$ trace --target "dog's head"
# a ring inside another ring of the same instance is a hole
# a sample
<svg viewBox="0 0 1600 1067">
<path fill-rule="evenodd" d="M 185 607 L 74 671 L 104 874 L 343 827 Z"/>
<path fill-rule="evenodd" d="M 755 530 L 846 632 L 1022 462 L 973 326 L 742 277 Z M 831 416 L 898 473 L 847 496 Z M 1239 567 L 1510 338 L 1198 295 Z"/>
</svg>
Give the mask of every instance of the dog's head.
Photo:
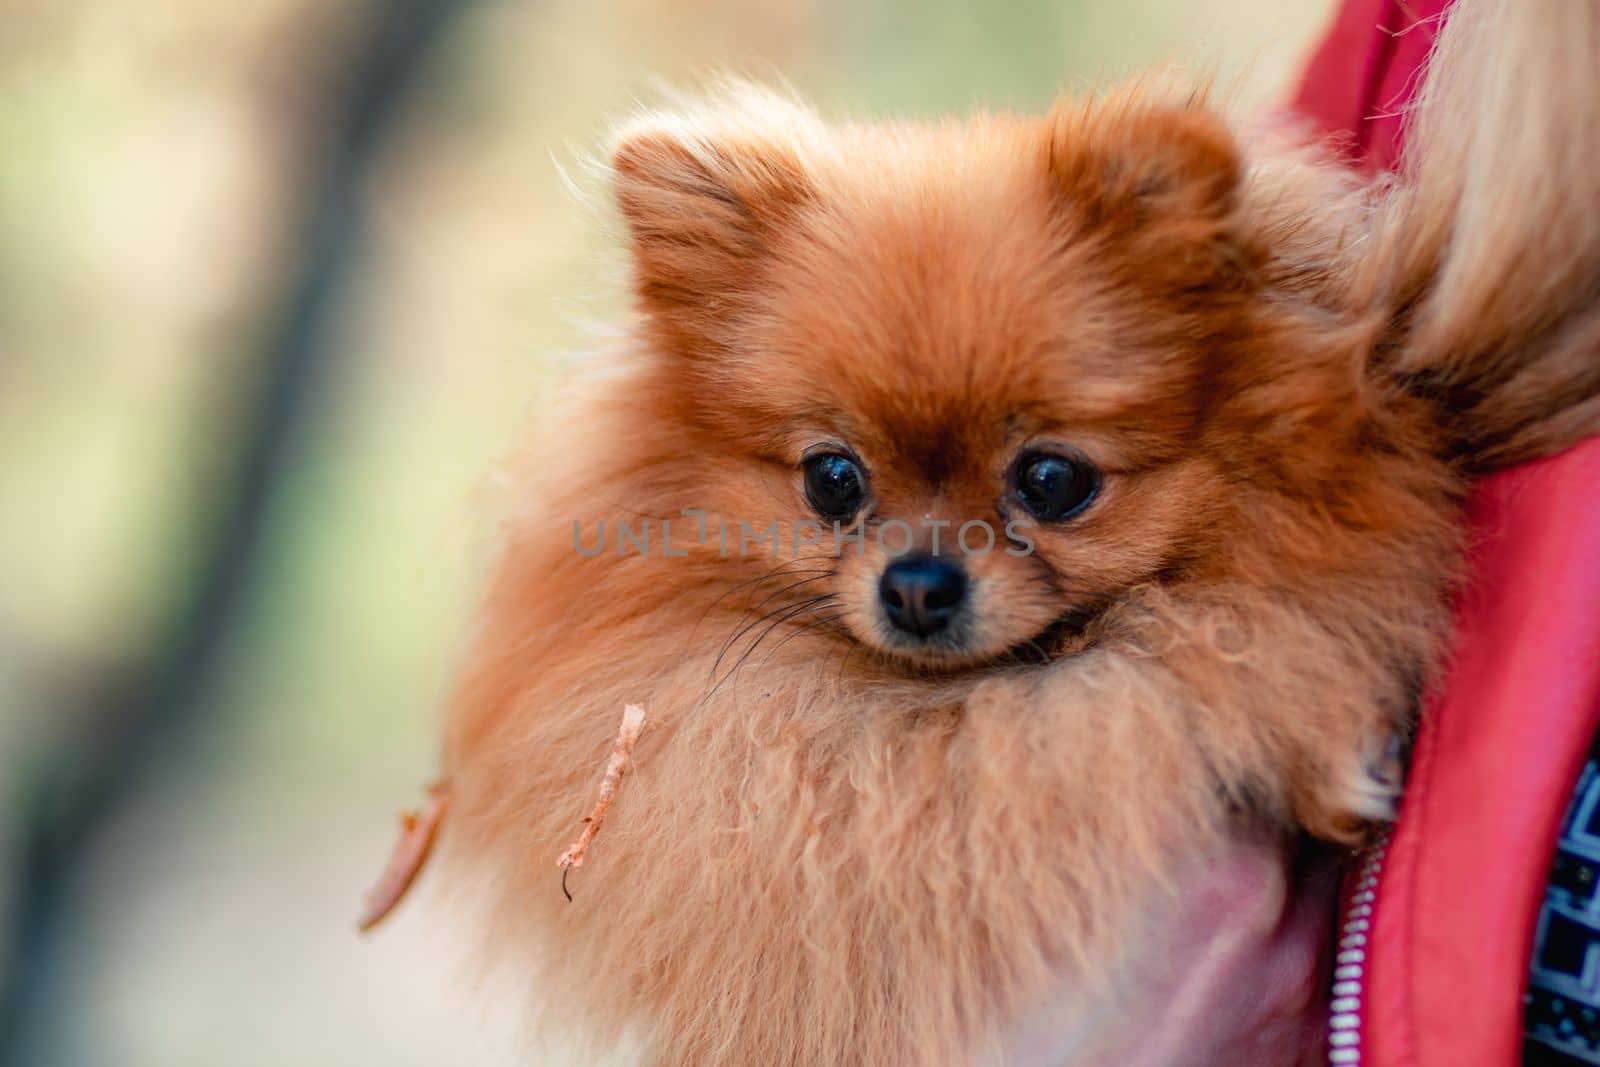
<svg viewBox="0 0 1600 1067">
<path fill-rule="evenodd" d="M 744 91 L 726 108 L 694 120 L 647 118 L 624 130 L 614 151 L 615 191 L 630 232 L 634 287 L 653 358 L 664 363 L 669 416 L 693 426 L 701 451 L 716 451 L 718 477 L 742 463 L 752 499 L 779 496 L 778 514 L 822 533 L 804 552 L 827 557 L 830 616 L 859 643 L 923 665 L 966 666 L 1030 650 L 1097 612 L 1132 586 L 1198 566 L 1227 532 L 1229 451 L 1277 447 L 1223 426 L 1217 415 L 1229 368 L 1271 344 L 1257 324 L 1252 252 L 1233 230 L 1243 164 L 1223 124 L 1197 105 L 1143 105 L 1135 95 L 1089 107 L 1061 105 L 1046 117 L 986 116 L 957 124 L 829 129 L 787 101 Z M 689 485 L 704 454 L 677 456 Z"/>
</svg>

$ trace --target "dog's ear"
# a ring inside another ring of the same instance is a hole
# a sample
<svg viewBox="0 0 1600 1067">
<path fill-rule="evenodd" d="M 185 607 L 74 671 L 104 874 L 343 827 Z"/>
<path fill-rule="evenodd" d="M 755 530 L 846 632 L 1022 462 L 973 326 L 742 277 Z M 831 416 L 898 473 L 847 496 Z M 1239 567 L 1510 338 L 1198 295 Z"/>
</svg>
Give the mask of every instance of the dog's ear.
<svg viewBox="0 0 1600 1067">
<path fill-rule="evenodd" d="M 1145 103 L 1134 89 L 1092 105 L 1058 103 L 1047 118 L 1046 177 L 1074 231 L 1107 237 L 1149 253 L 1148 258 L 1182 273 L 1219 261 L 1216 256 L 1193 253 L 1225 243 L 1244 170 L 1239 151 L 1225 123 L 1197 101 L 1174 105 Z"/>
<path fill-rule="evenodd" d="M 797 144 L 784 139 L 781 121 L 775 130 L 759 130 L 750 122 L 645 119 L 622 133 L 613 152 L 614 193 L 629 230 L 635 295 L 665 345 L 690 356 L 711 356 L 722 346 L 746 297 L 752 292 L 776 234 L 813 196 L 813 186 Z"/>
</svg>

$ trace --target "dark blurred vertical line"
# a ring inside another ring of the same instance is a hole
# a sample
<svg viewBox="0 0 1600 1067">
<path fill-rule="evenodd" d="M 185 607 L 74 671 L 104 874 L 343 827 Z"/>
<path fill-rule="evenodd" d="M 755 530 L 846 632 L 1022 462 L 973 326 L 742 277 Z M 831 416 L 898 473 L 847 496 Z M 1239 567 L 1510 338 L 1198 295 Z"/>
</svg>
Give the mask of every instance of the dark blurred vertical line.
<svg viewBox="0 0 1600 1067">
<path fill-rule="evenodd" d="M 201 716 L 204 696 L 256 582 L 274 497 L 296 438 L 304 433 L 314 394 L 338 356 L 331 343 L 343 298 L 362 251 L 364 190 L 386 135 L 400 119 L 429 56 L 467 0 L 373 0 L 366 32 L 316 134 L 314 158 L 306 165 L 305 209 L 284 275 L 284 297 L 260 358 L 260 393 L 249 405 L 236 442 L 236 456 L 207 520 L 212 526 L 174 625 L 133 685 L 108 694 L 74 745 L 32 776 L 17 809 L 22 842 L 0 952 L 0 1066 L 65 1067 L 61 1029 L 76 1025 L 62 978 L 73 918 L 68 900 L 92 850 L 97 830 Z"/>
</svg>

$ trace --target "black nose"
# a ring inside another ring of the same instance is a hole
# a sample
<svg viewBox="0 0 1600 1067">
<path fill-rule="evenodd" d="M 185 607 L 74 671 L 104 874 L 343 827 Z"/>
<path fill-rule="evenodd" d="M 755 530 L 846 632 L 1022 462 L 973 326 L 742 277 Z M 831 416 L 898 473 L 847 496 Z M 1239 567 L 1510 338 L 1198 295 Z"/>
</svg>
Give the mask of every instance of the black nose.
<svg viewBox="0 0 1600 1067">
<path fill-rule="evenodd" d="M 879 592 L 888 618 L 897 628 L 920 637 L 926 637 L 945 628 L 959 610 L 967 589 L 967 580 L 960 566 L 933 556 L 919 555 L 896 560 L 886 568 L 880 581 Z"/>
</svg>

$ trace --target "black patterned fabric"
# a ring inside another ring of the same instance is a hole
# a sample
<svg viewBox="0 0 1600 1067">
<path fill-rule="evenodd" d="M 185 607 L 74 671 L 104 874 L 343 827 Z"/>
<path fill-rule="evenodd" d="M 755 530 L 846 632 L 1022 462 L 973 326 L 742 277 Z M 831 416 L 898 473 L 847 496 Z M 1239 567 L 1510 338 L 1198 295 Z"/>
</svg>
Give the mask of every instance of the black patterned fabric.
<svg viewBox="0 0 1600 1067">
<path fill-rule="evenodd" d="M 1566 812 L 1535 934 L 1528 988 L 1524 1000 L 1524 1064 L 1534 1067 L 1549 1065 L 1600 1065 L 1600 895 L 1596 891 L 1600 881 L 1600 750 L 1598 746 L 1589 756 Z"/>
</svg>

